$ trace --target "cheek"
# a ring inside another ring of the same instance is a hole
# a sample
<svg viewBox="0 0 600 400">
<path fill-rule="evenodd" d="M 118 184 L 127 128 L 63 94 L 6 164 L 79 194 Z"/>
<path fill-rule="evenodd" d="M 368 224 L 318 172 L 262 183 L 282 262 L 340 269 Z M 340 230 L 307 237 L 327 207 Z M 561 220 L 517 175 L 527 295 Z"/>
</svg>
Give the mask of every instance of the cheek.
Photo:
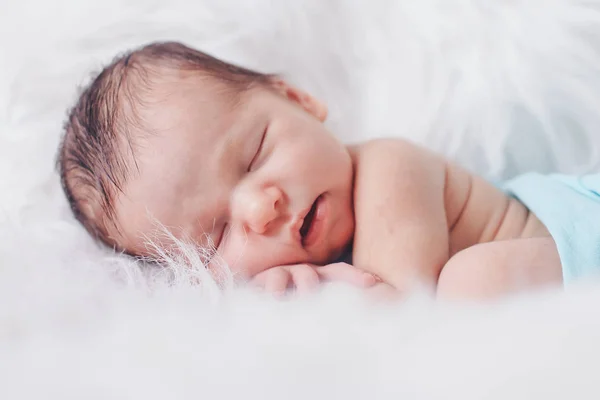
<svg viewBox="0 0 600 400">
<path fill-rule="evenodd" d="M 269 166 L 269 170 L 276 173 L 280 176 L 293 176 L 308 177 L 313 174 L 320 174 L 327 173 L 332 168 L 339 169 L 339 153 L 332 151 L 317 140 L 313 142 L 311 137 L 307 137 L 305 141 L 294 141 L 280 147 L 277 152 L 273 154 L 272 164 Z"/>
<path fill-rule="evenodd" d="M 265 256 L 266 252 L 245 234 L 242 229 L 230 232 L 226 243 L 222 246 L 223 248 L 220 253 L 221 257 L 229 267 L 233 273 L 244 278 L 250 278 L 274 265 L 269 264 L 269 260 Z"/>
<path fill-rule="evenodd" d="M 307 262 L 302 254 L 295 249 L 280 243 L 272 238 L 257 236 L 247 236 L 241 231 L 230 234 L 229 238 L 222 248 L 220 255 L 232 272 L 240 277 L 247 279 L 272 267 L 303 262 Z"/>
</svg>

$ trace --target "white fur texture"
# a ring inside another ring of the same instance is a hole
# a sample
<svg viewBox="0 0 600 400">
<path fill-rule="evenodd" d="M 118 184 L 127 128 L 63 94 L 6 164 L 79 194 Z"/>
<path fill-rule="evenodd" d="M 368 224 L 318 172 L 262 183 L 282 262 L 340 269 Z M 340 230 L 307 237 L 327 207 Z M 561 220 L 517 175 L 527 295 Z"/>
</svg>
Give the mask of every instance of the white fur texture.
<svg viewBox="0 0 600 400">
<path fill-rule="evenodd" d="M 600 167 L 600 0 L 427 0 L 411 1 L 311 0 L 297 1 L 253 0 L 54 0 L 1 1 L 0 10 L 0 398 L 113 399 L 301 399 L 318 398 L 329 399 L 529 399 L 600 398 L 597 368 L 600 352 L 599 284 L 592 282 L 561 292 L 550 292 L 477 307 L 438 305 L 425 298 L 412 298 L 404 305 L 392 307 L 370 305 L 349 287 L 333 286 L 310 298 L 281 303 L 228 285 L 223 292 L 205 276 L 198 259 L 190 270 L 176 259 L 167 271 L 148 270 L 96 247 L 71 217 L 52 166 L 65 113 L 76 97 L 76 88 L 118 52 L 152 40 L 179 39 L 229 60 L 265 71 L 280 73 L 329 102 L 331 129 L 347 141 L 393 135 L 409 137 L 454 158 L 490 178 L 504 178 L 526 170 L 577 172 Z M 190 275 L 202 278 L 202 285 L 189 285 Z"/>
</svg>

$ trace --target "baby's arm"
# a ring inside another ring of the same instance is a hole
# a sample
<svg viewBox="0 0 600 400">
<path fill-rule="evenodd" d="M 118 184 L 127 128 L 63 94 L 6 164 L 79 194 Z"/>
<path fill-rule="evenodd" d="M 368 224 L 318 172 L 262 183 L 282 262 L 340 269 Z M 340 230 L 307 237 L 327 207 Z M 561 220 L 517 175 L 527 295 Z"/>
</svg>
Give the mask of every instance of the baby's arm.
<svg viewBox="0 0 600 400">
<path fill-rule="evenodd" d="M 517 239 L 479 244 L 468 248 L 454 255 L 446 265 L 440 275 L 437 290 L 437 296 L 444 299 L 486 299 L 530 289 L 544 286 L 557 285 L 562 282 L 562 272 L 560 259 L 554 241 L 551 237 Z"/>
<path fill-rule="evenodd" d="M 417 284 L 435 286 L 442 268 L 449 258 L 448 230 L 444 200 L 446 164 L 442 158 L 427 150 L 405 141 L 394 139 L 380 139 L 357 146 L 350 149 L 355 165 L 355 215 L 356 223 L 353 253 L 353 261 L 356 266 L 376 274 L 399 290 L 405 291 Z"/>
</svg>

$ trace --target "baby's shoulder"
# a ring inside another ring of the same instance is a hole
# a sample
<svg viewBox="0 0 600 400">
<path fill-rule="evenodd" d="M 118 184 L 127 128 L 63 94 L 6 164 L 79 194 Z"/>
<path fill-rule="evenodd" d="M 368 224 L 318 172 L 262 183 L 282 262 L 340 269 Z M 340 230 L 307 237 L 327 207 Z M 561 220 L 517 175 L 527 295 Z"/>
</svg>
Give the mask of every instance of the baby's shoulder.
<svg viewBox="0 0 600 400">
<path fill-rule="evenodd" d="M 437 181 L 442 181 L 445 173 L 446 159 L 441 155 L 408 140 L 396 138 L 383 138 L 369 141 L 349 146 L 348 150 L 352 158 L 356 177 L 360 180 L 362 176 L 370 181 L 381 177 L 388 185 L 393 178 L 395 183 L 400 184 L 425 178 L 432 178 Z"/>
</svg>

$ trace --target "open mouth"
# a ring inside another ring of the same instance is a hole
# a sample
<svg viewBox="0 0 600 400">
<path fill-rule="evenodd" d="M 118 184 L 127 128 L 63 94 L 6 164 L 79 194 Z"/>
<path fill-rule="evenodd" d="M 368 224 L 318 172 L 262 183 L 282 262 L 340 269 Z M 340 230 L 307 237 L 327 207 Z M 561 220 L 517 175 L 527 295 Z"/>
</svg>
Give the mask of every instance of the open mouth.
<svg viewBox="0 0 600 400">
<path fill-rule="evenodd" d="M 322 199 L 322 195 L 319 195 L 312 205 L 309 211 L 305 217 L 302 225 L 300 229 L 300 233 L 303 246 L 307 244 L 307 238 L 311 236 L 314 231 L 315 223 L 315 219 L 320 201 Z"/>
</svg>

